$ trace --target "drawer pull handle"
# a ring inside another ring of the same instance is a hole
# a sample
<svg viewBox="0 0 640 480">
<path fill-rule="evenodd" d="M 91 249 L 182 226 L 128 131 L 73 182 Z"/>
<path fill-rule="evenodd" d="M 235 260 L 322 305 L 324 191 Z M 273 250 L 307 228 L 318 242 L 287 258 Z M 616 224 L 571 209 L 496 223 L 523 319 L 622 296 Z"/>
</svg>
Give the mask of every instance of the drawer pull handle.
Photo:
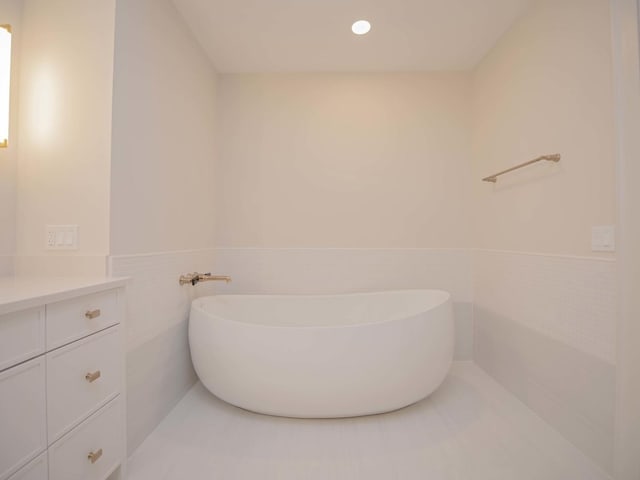
<svg viewBox="0 0 640 480">
<path fill-rule="evenodd" d="M 96 463 L 102 456 L 103 455 L 103 451 L 104 450 L 100 449 L 94 452 L 90 452 L 87 457 L 88 457 L 88 459 L 91 463 L 92 464 Z"/>
<path fill-rule="evenodd" d="M 101 315 L 101 311 L 100 309 L 96 309 L 94 310 L 90 310 L 85 313 L 85 317 L 88 319 L 94 319 L 100 316 Z"/>
<path fill-rule="evenodd" d="M 85 375 L 85 379 L 90 383 L 94 382 L 95 381 L 101 377 L 101 371 L 99 370 L 96 371 L 92 373 L 88 373 Z"/>
</svg>

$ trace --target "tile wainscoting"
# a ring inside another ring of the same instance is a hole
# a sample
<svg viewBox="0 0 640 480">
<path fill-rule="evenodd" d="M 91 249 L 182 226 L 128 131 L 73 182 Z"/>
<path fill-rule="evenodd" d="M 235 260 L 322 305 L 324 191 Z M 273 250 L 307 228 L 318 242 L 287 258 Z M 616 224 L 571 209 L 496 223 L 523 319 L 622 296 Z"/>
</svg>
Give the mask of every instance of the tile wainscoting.
<svg viewBox="0 0 640 480">
<path fill-rule="evenodd" d="M 471 251 L 463 249 L 351 249 L 329 248 L 217 248 L 216 253 L 216 273 L 230 275 L 234 282 L 219 288 L 221 293 L 290 294 L 325 294 L 402 289 L 442 289 L 451 292 L 453 298 L 456 322 L 456 360 L 471 360 L 473 351 L 473 318 L 471 270 Z"/>
<path fill-rule="evenodd" d="M 615 365 L 616 343 L 616 261 L 603 259 L 554 256 L 491 251 L 475 251 L 474 256 L 475 304 L 475 362 L 608 472 L 612 470 L 616 370 Z"/>
<path fill-rule="evenodd" d="M 197 296 L 213 294 L 214 285 L 204 284 L 195 287 L 178 285 L 179 274 L 195 271 L 210 271 L 213 267 L 214 249 L 135 255 L 118 255 L 109 258 L 109 273 L 114 276 L 126 276 L 131 278 L 127 288 L 127 314 L 126 327 L 127 349 L 127 380 L 128 388 L 127 409 L 128 447 L 130 454 L 171 410 L 197 380 L 191 361 L 187 338 L 187 323 L 191 301 Z"/>
<path fill-rule="evenodd" d="M 453 295 L 457 327 L 456 359 L 472 359 L 608 472 L 611 467 L 615 381 L 616 291 L 615 262 L 606 260 L 457 249 L 322 249 L 219 248 L 204 250 L 144 255 L 113 256 L 109 261 L 111 275 L 132 277 L 127 291 L 128 301 L 127 340 L 128 344 L 129 424 L 129 448 L 131 453 L 158 424 L 197 380 L 191 364 L 187 338 L 187 322 L 190 302 L 196 297 L 213 294 L 333 293 L 416 288 L 436 288 L 450 291 Z M 178 285 L 178 275 L 195 270 L 233 276 L 233 283 L 204 283 L 195 287 Z"/>
<path fill-rule="evenodd" d="M 194 298 L 215 293 L 330 293 L 412 288 L 440 288 L 453 292 L 457 330 L 456 355 L 457 359 L 471 359 L 473 348 L 473 326 L 471 296 L 471 254 L 468 250 L 374 249 L 252 249 L 220 248 L 204 250 L 153 254 L 112 256 L 109 260 L 110 275 L 132 277 L 127 289 L 128 311 L 126 326 L 128 354 L 128 422 L 129 452 L 133 451 L 182 397 L 196 380 L 191 363 L 186 333 L 190 303 Z M 195 287 L 178 285 L 178 275 L 192 271 L 211 272 L 233 276 L 232 284 L 204 283 Z"/>
</svg>

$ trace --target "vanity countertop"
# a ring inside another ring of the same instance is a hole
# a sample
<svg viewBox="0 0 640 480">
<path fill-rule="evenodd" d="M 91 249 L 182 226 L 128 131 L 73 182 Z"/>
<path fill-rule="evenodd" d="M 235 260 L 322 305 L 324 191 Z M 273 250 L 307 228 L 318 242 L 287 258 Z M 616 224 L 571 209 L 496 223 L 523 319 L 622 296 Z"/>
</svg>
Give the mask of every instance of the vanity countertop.
<svg viewBox="0 0 640 480">
<path fill-rule="evenodd" d="M 68 299 L 81 295 L 89 294 L 111 288 L 123 287 L 129 279 L 125 277 L 92 277 L 88 278 L 80 277 L 51 277 L 47 278 L 35 277 L 0 277 L 0 315 L 10 313 L 32 307 Z"/>
</svg>

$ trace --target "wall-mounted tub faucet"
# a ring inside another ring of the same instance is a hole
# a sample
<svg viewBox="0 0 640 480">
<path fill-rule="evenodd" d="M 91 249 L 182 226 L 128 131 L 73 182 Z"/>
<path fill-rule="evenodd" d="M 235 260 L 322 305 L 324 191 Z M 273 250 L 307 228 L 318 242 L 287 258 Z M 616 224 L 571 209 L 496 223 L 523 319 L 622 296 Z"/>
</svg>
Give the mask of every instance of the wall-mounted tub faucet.
<svg viewBox="0 0 640 480">
<path fill-rule="evenodd" d="M 184 275 L 181 275 L 179 281 L 180 285 L 190 284 L 194 286 L 200 282 L 211 281 L 223 281 L 227 283 L 231 282 L 231 277 L 227 276 L 213 275 L 210 273 L 203 273 L 205 274 L 195 272 Z"/>
</svg>

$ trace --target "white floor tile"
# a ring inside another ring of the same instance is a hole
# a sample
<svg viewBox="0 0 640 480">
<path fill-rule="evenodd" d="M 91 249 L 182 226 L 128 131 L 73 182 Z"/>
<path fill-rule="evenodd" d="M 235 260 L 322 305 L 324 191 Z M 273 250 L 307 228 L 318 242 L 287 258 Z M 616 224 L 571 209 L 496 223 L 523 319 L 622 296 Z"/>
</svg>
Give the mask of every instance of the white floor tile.
<svg viewBox="0 0 640 480">
<path fill-rule="evenodd" d="M 347 419 L 311 420 L 289 419 L 259 415 L 233 407 L 214 397 L 200 383 L 193 388 L 130 458 L 129 480 L 361 480 L 502 480 L 602 480 L 610 478 L 543 421 L 472 363 L 456 363 L 442 387 L 429 398 L 410 407 L 383 415 Z"/>
</svg>

